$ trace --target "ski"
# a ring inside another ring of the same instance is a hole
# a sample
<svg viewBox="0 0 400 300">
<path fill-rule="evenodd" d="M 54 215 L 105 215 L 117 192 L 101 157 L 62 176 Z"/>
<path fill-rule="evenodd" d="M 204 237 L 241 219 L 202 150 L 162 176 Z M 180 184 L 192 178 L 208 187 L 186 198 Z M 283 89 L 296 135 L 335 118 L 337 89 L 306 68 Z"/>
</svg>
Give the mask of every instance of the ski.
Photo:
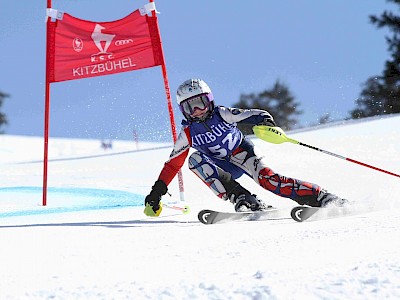
<svg viewBox="0 0 400 300">
<path fill-rule="evenodd" d="M 295 206 L 291 211 L 291 216 L 294 220 L 298 222 L 302 222 L 308 219 L 316 213 L 322 208 L 317 207 L 301 206 Z"/>
<path fill-rule="evenodd" d="M 230 222 L 235 221 L 251 221 L 262 220 L 275 219 L 279 217 L 279 209 L 273 208 L 264 211 L 260 211 L 252 212 L 254 211 L 244 212 L 223 212 L 211 210 L 205 209 L 207 210 L 201 210 L 198 214 L 198 218 L 201 223 L 208 225 L 213 224 Z"/>
<path fill-rule="evenodd" d="M 350 205 L 343 206 L 337 206 L 319 207 L 301 206 L 297 206 L 291 209 L 291 216 L 295 221 L 299 222 L 303 222 L 313 217 L 312 220 L 328 219 L 332 218 L 341 217 L 348 215 L 355 214 L 353 213 Z"/>
</svg>

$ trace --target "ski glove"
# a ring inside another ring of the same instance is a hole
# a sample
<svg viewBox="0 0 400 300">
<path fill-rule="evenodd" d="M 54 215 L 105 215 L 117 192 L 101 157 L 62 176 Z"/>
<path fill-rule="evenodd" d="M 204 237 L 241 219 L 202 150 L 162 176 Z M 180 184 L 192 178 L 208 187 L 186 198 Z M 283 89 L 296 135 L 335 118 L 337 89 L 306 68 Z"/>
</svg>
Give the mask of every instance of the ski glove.
<svg viewBox="0 0 400 300">
<path fill-rule="evenodd" d="M 256 125 L 262 125 L 266 126 L 275 127 L 277 126 L 273 118 L 271 117 L 267 117 L 259 124 Z"/>
<path fill-rule="evenodd" d="M 149 195 L 146 196 L 145 201 L 145 207 L 144 212 L 146 216 L 154 217 L 158 217 L 161 213 L 162 209 L 161 197 L 166 194 L 168 189 L 167 188 L 166 184 L 161 180 L 157 180 L 154 185 L 153 184 L 152 190 Z"/>
</svg>

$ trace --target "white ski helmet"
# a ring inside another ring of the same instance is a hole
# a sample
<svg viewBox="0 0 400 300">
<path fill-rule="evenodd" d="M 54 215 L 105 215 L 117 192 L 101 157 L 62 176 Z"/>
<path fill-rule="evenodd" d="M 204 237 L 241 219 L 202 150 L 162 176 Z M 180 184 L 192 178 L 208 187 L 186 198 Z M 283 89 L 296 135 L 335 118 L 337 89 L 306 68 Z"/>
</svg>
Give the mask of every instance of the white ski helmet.
<svg viewBox="0 0 400 300">
<path fill-rule="evenodd" d="M 176 97 L 181 111 L 187 120 L 194 121 L 203 121 L 210 116 L 214 109 L 214 99 L 211 90 L 207 84 L 201 79 L 189 79 L 182 83 L 178 88 Z M 201 116 L 196 111 L 200 111 Z"/>
</svg>

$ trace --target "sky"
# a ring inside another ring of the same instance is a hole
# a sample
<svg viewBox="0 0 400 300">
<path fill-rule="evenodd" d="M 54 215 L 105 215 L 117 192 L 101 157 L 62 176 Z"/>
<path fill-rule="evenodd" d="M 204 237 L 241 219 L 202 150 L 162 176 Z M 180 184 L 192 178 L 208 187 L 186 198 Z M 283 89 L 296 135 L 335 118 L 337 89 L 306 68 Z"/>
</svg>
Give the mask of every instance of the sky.
<svg viewBox="0 0 400 300">
<path fill-rule="evenodd" d="M 393 6 L 382 0 L 335 0 L 315 1 L 311 0 L 247 1 L 216 1 L 158 0 L 156 4 L 161 35 L 178 131 L 182 117 L 175 101 L 176 88 L 185 80 L 194 77 L 204 79 L 212 89 L 217 104 L 231 106 L 238 101 L 241 94 L 257 93 L 271 88 L 277 79 L 288 86 L 303 112 L 299 126 L 308 126 L 317 124 L 320 117 L 328 112 L 333 120 L 343 119 L 349 116 L 349 111 L 355 108 L 355 99 L 359 96 L 363 83 L 370 77 L 380 74 L 389 55 L 385 41 L 386 30 L 375 28 L 369 21 L 368 15 L 379 15 L 386 9 L 393 10 Z M 51 84 L 50 137 L 69 137 L 103 139 L 132 139 L 136 131 L 140 140 L 159 141 L 172 140 L 164 86 L 160 66 L 147 69 L 113 75 Z M 42 136 L 44 131 L 45 51 L 45 10 L 47 1 L 14 1 L 0 0 L 0 38 L 2 46 L 0 52 L 2 71 L 0 75 L 0 90 L 11 95 L 4 103 L 1 109 L 8 116 L 9 124 L 3 128 L 7 134 Z M 54 0 L 52 7 L 82 19 L 101 22 L 120 19 L 147 3 L 147 1 L 129 0 L 106 1 L 100 0 Z"/>
</svg>

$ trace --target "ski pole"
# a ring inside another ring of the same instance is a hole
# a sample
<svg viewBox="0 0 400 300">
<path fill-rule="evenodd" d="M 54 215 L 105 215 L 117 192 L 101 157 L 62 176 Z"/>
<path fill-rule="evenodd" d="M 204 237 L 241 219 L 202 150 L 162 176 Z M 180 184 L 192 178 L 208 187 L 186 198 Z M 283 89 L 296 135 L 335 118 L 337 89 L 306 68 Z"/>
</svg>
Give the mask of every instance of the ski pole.
<svg viewBox="0 0 400 300">
<path fill-rule="evenodd" d="M 165 204 L 163 202 L 162 206 L 167 208 L 180 211 L 184 214 L 188 214 L 190 213 L 190 209 L 189 206 L 186 205 L 182 207 L 173 205 Z"/>
<path fill-rule="evenodd" d="M 346 157 L 324 150 L 298 141 L 294 139 L 288 137 L 280 127 L 274 127 L 259 125 L 253 127 L 253 131 L 257 137 L 265 141 L 276 144 L 280 144 L 286 142 L 288 142 L 306 147 L 347 161 L 385 173 L 393 176 L 400 177 L 400 175 L 384 170 L 362 162 Z"/>
</svg>

